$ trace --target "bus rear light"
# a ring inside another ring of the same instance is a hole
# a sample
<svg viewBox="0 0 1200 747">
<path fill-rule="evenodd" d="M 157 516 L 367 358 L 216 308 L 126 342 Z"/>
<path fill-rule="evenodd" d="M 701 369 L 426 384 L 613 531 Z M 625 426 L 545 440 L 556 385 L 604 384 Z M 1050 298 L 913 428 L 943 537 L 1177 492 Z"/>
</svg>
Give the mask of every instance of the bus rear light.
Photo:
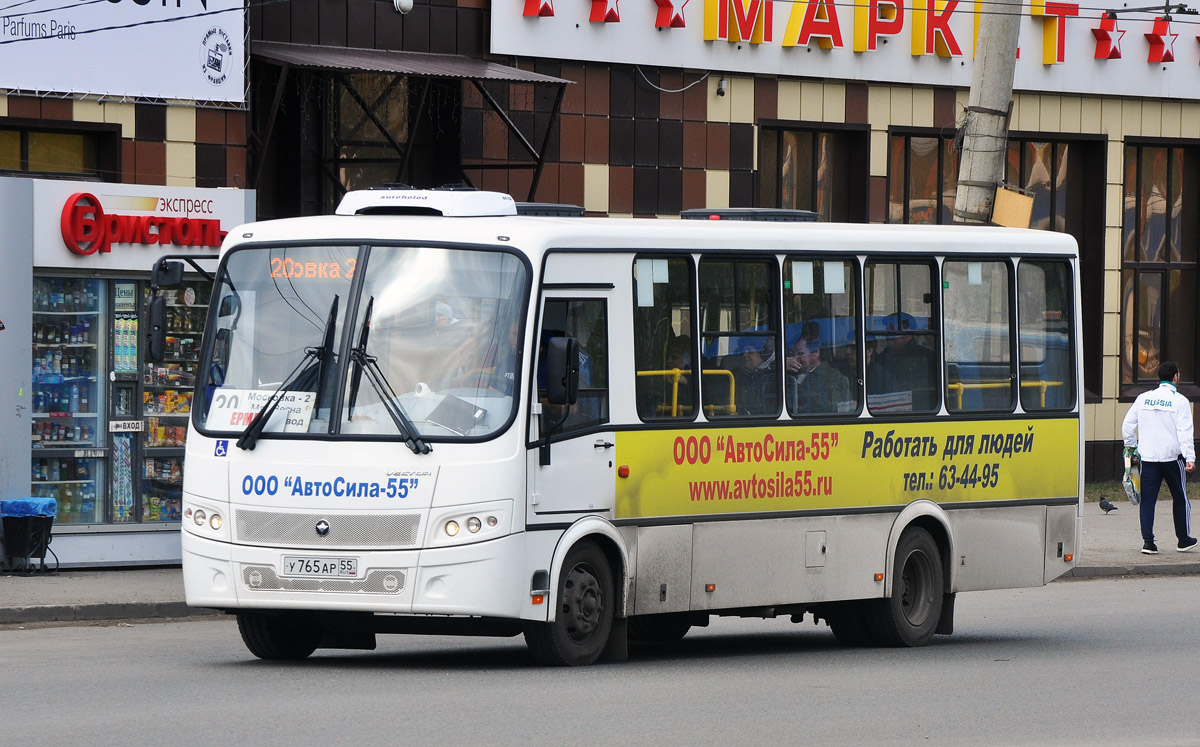
<svg viewBox="0 0 1200 747">
<path fill-rule="evenodd" d="M 531 596 L 531 603 L 535 605 L 543 604 L 545 601 L 544 595 L 537 594 Z"/>
<path fill-rule="evenodd" d="M 448 536 L 452 537 L 456 536 L 459 532 L 460 528 L 459 524 L 455 521 L 451 520 L 445 524 L 445 531 Z"/>
</svg>

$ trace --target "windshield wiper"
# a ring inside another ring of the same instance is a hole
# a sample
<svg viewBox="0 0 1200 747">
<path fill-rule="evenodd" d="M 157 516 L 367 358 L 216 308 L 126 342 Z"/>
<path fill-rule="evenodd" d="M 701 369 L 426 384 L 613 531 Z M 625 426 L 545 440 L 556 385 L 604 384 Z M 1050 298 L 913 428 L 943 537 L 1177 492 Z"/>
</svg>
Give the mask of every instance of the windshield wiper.
<svg viewBox="0 0 1200 747">
<path fill-rule="evenodd" d="M 369 382 L 409 448 L 416 454 L 427 454 L 431 452 L 431 446 L 421 438 L 420 434 L 404 411 L 397 395 L 378 366 L 377 358 L 366 354 L 366 347 L 370 329 L 370 323 L 374 299 L 372 295 L 368 303 L 358 343 L 350 352 L 352 362 L 357 366 L 351 384 L 348 407 L 352 413 L 356 401 L 362 374 L 365 370 Z"/>
<path fill-rule="evenodd" d="M 237 440 L 236 445 L 243 450 L 253 450 L 266 425 L 286 392 L 294 390 L 307 390 L 312 387 L 316 394 L 315 399 L 319 401 L 327 372 L 332 364 L 334 340 L 339 299 L 336 294 L 331 303 L 321 346 L 305 348 L 304 356 L 270 397 L 268 403 L 255 416 Z M 316 366 L 306 365 L 310 361 L 316 361 Z"/>
</svg>

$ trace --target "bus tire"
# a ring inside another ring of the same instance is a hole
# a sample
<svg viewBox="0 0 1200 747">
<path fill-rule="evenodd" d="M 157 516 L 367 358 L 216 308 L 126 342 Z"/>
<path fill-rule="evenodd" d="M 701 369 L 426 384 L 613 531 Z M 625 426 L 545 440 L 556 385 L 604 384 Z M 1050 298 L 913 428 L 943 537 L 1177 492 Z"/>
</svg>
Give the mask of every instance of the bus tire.
<svg viewBox="0 0 1200 747">
<path fill-rule="evenodd" d="M 523 626 L 526 643 L 537 664 L 552 666 L 580 666 L 594 663 L 604 650 L 613 626 L 615 599 L 612 573 L 607 557 L 593 541 L 582 541 L 569 551 L 562 566 L 556 595 L 557 611 L 553 622 L 526 622 Z"/>
<path fill-rule="evenodd" d="M 686 614 L 658 614 L 630 616 L 628 624 L 628 636 L 630 640 L 660 642 L 673 642 L 681 640 L 691 629 L 692 623 Z"/>
<path fill-rule="evenodd" d="M 270 615 L 255 613 L 237 613 L 238 628 L 243 641 L 250 652 L 258 658 L 266 660 L 301 660 L 308 657 L 316 650 L 321 639 L 321 632 L 315 627 L 306 623 L 295 616 L 286 614 Z"/>
<path fill-rule="evenodd" d="M 861 647 L 874 645 L 876 641 L 867 620 L 868 611 L 864 600 L 857 600 L 836 603 L 825 613 L 827 622 L 837 641 L 842 645 L 848 647 Z"/>
<path fill-rule="evenodd" d="M 897 546 L 892 573 L 892 592 L 889 598 L 872 600 L 873 612 L 866 617 L 878 644 L 895 647 L 911 647 L 927 645 L 936 630 L 941 614 L 944 590 L 944 573 L 938 546 L 928 531 L 919 527 L 908 527 L 901 536 Z"/>
</svg>

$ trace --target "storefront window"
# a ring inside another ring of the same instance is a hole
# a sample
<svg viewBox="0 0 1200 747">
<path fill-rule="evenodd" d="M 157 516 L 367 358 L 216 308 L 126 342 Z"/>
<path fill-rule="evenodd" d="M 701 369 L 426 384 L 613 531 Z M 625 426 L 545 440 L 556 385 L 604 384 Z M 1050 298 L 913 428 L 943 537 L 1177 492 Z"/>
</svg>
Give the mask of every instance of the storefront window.
<svg viewBox="0 0 1200 747">
<path fill-rule="evenodd" d="M 189 280 L 182 288 L 168 292 L 166 361 L 142 365 L 139 350 L 140 319 L 148 291 L 139 281 L 36 277 L 33 288 L 31 496 L 55 498 L 58 502 L 57 525 L 133 524 L 178 521 L 181 517 L 183 451 L 197 366 L 196 355 L 205 322 L 210 283 Z"/>
<path fill-rule="evenodd" d="M 32 313 L 32 451 L 31 495 L 57 499 L 59 523 L 94 523 L 104 521 L 103 506 L 106 438 L 104 356 L 108 334 L 105 323 L 106 289 L 103 281 L 61 278 L 36 278 L 33 286 Z"/>
<path fill-rule="evenodd" d="M 1152 144 L 1129 144 L 1125 149 L 1124 214 L 1122 228 L 1122 313 L 1121 384 L 1141 387 L 1155 383 L 1158 364 L 1169 360 L 1179 364 L 1181 382 L 1196 382 L 1197 364 L 1196 338 L 1198 249 L 1200 232 L 1200 149 Z"/>
<path fill-rule="evenodd" d="M 867 164 L 864 156 L 869 150 L 868 134 L 855 130 L 816 130 L 781 126 L 763 126 L 760 139 L 760 206 L 810 210 L 816 212 L 822 221 L 856 222 L 865 221 Z"/>
</svg>

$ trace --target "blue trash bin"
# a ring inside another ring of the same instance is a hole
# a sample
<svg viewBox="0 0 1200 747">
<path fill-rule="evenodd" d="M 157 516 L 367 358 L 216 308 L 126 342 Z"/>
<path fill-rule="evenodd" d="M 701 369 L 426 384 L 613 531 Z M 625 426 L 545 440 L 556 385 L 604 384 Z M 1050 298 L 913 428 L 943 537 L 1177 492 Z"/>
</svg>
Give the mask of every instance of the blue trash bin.
<svg viewBox="0 0 1200 747">
<path fill-rule="evenodd" d="M 52 525 L 57 509 L 57 499 L 44 498 L 28 498 L 0 501 L 0 520 L 2 520 L 5 553 L 9 567 L 17 567 L 17 561 L 23 561 L 23 566 L 28 568 L 33 560 L 41 561 L 43 567 L 48 546 L 51 540 Z"/>
</svg>

